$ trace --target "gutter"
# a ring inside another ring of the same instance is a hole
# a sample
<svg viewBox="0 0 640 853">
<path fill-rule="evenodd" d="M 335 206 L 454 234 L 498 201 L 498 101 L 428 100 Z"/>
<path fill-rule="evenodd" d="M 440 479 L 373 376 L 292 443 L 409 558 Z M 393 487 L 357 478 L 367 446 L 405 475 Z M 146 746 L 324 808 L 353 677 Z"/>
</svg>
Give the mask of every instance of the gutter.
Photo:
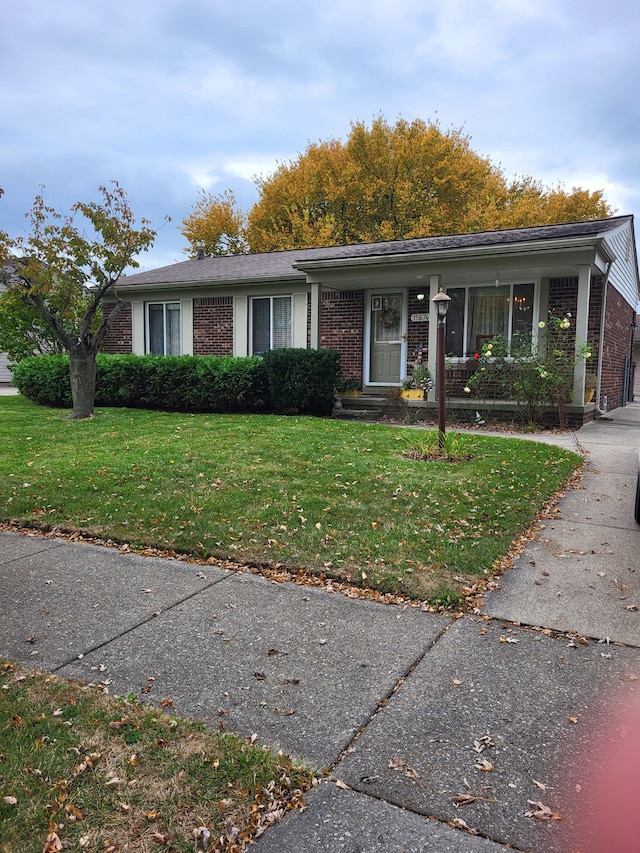
<svg viewBox="0 0 640 853">
<path fill-rule="evenodd" d="M 609 264 L 615 259 L 603 237 L 591 236 L 502 244 L 493 244 L 486 246 L 473 246 L 456 249 L 420 250 L 390 254 L 368 254 L 356 257 L 342 257 L 293 262 L 292 267 L 305 272 L 316 270 L 335 269 L 375 264 L 398 264 L 410 262 L 417 262 L 430 264 L 439 262 L 498 257 L 521 255 L 547 254 L 554 252 L 588 249 L 600 249 Z"/>
</svg>

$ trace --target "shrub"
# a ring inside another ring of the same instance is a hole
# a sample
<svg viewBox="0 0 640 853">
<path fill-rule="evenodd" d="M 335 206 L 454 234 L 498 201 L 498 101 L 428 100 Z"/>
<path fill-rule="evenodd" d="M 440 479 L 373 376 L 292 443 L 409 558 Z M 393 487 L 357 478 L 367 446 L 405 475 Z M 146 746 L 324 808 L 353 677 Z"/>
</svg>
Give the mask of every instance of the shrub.
<svg viewBox="0 0 640 853">
<path fill-rule="evenodd" d="M 259 412 L 269 409 L 268 385 L 263 360 L 258 357 L 249 358 L 188 356 L 118 355 L 98 354 L 96 361 L 96 388 L 95 405 L 100 406 L 117 406 L 195 412 Z M 53 406 L 68 407 L 72 405 L 69 377 L 69 359 L 67 355 L 33 357 L 20 361 L 14 370 L 14 381 L 21 393 L 38 403 Z"/>
<path fill-rule="evenodd" d="M 71 408 L 72 402 L 69 373 L 69 356 L 64 354 L 33 356 L 22 359 L 12 369 L 13 382 L 21 393 L 38 404 L 66 408 Z"/>
<path fill-rule="evenodd" d="M 546 412 L 556 409 L 560 426 L 564 428 L 567 422 L 566 407 L 572 397 L 575 364 L 580 360 L 589 360 L 592 356 L 592 348 L 588 343 L 576 342 L 570 314 L 560 317 L 550 314 L 548 321 L 539 323 L 537 346 L 533 346 L 530 336 L 520 336 L 515 333 L 509 350 L 500 336 L 485 344 L 479 357 L 477 369 L 469 380 L 465 391 L 485 400 L 492 394 L 515 401 L 523 423 L 544 422 Z"/>
<path fill-rule="evenodd" d="M 327 415 L 331 413 L 334 401 L 334 390 L 340 371 L 340 354 L 333 350 L 316 350 L 291 348 L 266 351 L 263 357 L 268 379 L 272 403 L 275 411 L 296 414 Z"/>
</svg>

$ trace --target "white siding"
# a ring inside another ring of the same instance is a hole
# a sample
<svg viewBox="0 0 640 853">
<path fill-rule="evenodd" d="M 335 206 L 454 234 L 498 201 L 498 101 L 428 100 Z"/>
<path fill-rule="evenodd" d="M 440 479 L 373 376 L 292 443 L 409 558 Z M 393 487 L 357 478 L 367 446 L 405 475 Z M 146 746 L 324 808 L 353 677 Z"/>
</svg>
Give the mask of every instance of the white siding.
<svg viewBox="0 0 640 853">
<path fill-rule="evenodd" d="M 0 383 L 7 383 L 11 382 L 11 372 L 8 367 L 8 356 L 4 353 L 0 353 Z"/>
<path fill-rule="evenodd" d="M 616 258 L 610 270 L 609 280 L 615 289 L 623 296 L 630 306 L 635 307 L 640 297 L 639 289 L 637 262 L 633 230 L 630 221 L 626 221 L 616 230 L 606 235 L 606 242 L 611 246 Z"/>
</svg>

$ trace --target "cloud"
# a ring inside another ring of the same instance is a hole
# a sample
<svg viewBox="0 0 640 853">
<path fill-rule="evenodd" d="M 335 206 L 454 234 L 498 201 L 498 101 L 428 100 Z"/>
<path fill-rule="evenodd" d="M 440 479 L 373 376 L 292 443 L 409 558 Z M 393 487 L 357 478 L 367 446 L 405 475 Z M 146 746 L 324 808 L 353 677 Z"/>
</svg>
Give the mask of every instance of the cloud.
<svg viewBox="0 0 640 853">
<path fill-rule="evenodd" d="M 23 215 L 43 183 L 52 206 L 65 210 L 76 200 L 96 198 L 98 186 L 115 177 L 127 189 L 135 214 L 161 226 L 165 212 L 174 220 L 160 232 L 153 251 L 142 258 L 145 267 L 180 256 L 184 240 L 177 229 L 201 187 L 216 193 L 231 187 L 242 205 L 249 208 L 257 197 L 253 177 L 268 174 L 318 139 L 345 138 L 352 120 L 371 121 L 375 116 L 438 119 L 443 127 L 463 127 L 476 151 L 502 165 L 507 176 L 527 174 L 551 184 L 580 185 L 602 190 L 619 212 L 635 212 L 640 202 L 640 110 L 636 93 L 640 64 L 636 41 L 640 10 L 625 0 L 562 0 L 327 0 L 320 4 L 280 0 L 238 0 L 233 4 L 199 0 L 112 0 L 108 5 L 76 0 L 5 0 L 0 7 L 0 184 L 6 192 L 0 203 L 0 222 L 12 234 L 24 228 Z"/>
</svg>

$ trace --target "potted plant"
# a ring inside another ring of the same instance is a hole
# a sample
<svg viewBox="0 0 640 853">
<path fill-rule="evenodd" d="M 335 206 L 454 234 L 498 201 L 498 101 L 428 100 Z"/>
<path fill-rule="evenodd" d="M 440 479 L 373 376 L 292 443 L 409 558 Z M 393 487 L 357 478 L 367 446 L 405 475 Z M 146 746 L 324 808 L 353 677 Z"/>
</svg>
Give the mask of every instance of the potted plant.
<svg viewBox="0 0 640 853">
<path fill-rule="evenodd" d="M 433 382 L 431 379 L 429 369 L 419 366 L 413 368 L 412 376 L 405 379 L 402 384 L 401 398 L 405 399 L 424 400 L 426 392 L 433 388 Z"/>
<path fill-rule="evenodd" d="M 343 377 L 341 376 L 337 378 L 335 389 L 336 393 L 342 396 L 361 396 L 362 392 L 362 383 L 354 377 Z"/>
</svg>

